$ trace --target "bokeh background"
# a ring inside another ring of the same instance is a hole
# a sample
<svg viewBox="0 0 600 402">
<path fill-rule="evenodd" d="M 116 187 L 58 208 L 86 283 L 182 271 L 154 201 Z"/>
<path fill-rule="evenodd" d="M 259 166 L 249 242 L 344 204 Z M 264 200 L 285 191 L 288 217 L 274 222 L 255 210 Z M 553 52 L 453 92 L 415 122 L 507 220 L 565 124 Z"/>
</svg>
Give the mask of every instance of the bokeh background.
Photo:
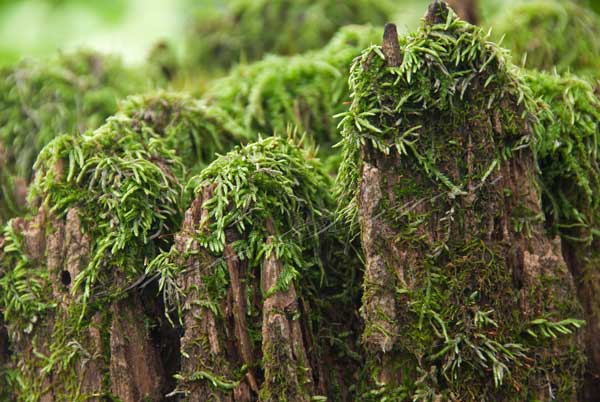
<svg viewBox="0 0 600 402">
<path fill-rule="evenodd" d="M 165 39 L 174 44 L 178 52 L 183 52 L 182 42 L 191 19 L 200 14 L 210 13 L 224 6 L 225 0 L 0 0 L 0 65 L 9 65 L 24 57 L 42 57 L 54 54 L 58 51 L 69 51 L 83 47 L 101 51 L 120 54 L 127 63 L 138 63 L 143 61 L 155 43 Z M 429 2 L 425 0 L 397 0 L 399 4 L 404 3 L 395 20 L 401 29 L 413 28 Z M 501 7 L 517 2 L 524 2 L 528 0 L 481 0 L 482 14 L 491 15 Z M 600 0 L 591 0 L 595 9 L 600 10 Z"/>
</svg>

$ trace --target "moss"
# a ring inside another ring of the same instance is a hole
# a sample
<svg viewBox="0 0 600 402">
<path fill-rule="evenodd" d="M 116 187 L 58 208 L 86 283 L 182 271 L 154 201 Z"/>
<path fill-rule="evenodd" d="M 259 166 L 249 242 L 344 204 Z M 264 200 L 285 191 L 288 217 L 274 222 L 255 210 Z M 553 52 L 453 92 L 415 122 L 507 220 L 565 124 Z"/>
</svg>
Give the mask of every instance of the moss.
<svg viewBox="0 0 600 402">
<path fill-rule="evenodd" d="M 526 82 L 540 99 L 537 113 L 538 119 L 535 126 L 536 138 L 535 147 L 541 173 L 541 180 L 545 203 L 545 212 L 554 231 L 564 238 L 572 238 L 576 229 L 582 229 L 580 237 L 571 239 L 589 244 L 600 227 L 600 167 L 598 163 L 598 146 L 600 135 L 598 124 L 600 117 L 600 101 L 589 82 L 572 75 L 559 75 L 539 72 L 525 74 Z"/>
<path fill-rule="evenodd" d="M 390 0 L 358 0 L 346 1 L 342 4 L 331 0 L 307 1 L 278 0 L 274 1 L 260 0 L 231 0 L 221 9 L 209 12 L 203 7 L 192 20 L 188 28 L 187 51 L 190 64 L 202 67 L 217 67 L 226 68 L 242 60 L 255 61 L 270 53 L 289 55 L 300 53 L 323 46 L 343 25 L 369 23 L 382 25 L 396 8 Z"/>
<path fill-rule="evenodd" d="M 0 179 L 2 190 L 0 197 L 0 220 L 8 219 L 22 210 L 23 206 L 18 204 L 19 196 L 13 188 L 15 176 L 27 183 L 31 178 L 33 165 L 40 150 L 56 136 L 64 133 L 75 134 L 100 126 L 105 119 L 116 112 L 118 99 L 134 92 L 141 91 L 149 88 L 151 84 L 147 74 L 140 74 L 135 70 L 125 67 L 118 58 L 85 51 L 81 51 L 70 54 L 61 54 L 48 60 L 40 61 L 25 60 L 14 67 L 0 69 L 0 164 L 1 168 Z"/>
<path fill-rule="evenodd" d="M 100 279 L 101 267 L 107 263 L 107 255 L 112 256 L 109 265 L 121 267 L 126 280 L 136 279 L 141 271 L 138 262 L 142 260 L 144 253 L 156 253 L 155 244 L 161 233 L 167 233 L 179 225 L 179 205 L 182 186 L 179 181 L 184 171 L 182 164 L 162 138 L 149 131 L 136 132 L 130 119 L 117 116 L 98 129 L 78 137 L 62 136 L 56 139 L 42 151 L 36 164 L 37 175 L 32 192 L 33 196 L 39 196 L 52 211 L 62 217 L 71 208 L 80 208 L 82 212 L 82 223 L 96 244 L 91 247 L 96 254 L 92 256 L 90 264 L 74 282 L 76 288 L 83 287 L 84 298 L 89 296 L 93 286 Z M 111 282 L 104 283 L 110 288 Z"/>
<path fill-rule="evenodd" d="M 362 234 L 367 256 L 375 254 L 384 265 L 376 265 L 367 258 L 362 313 L 366 325 L 362 337 L 368 364 L 363 374 L 361 401 L 496 400 L 516 401 L 540 398 L 549 388 L 559 400 L 572 400 L 580 386 L 584 352 L 573 334 L 583 324 L 581 307 L 576 301 L 564 261 L 550 268 L 557 281 L 547 287 L 534 287 L 541 278 L 530 278 L 532 288 L 544 291 L 523 296 L 516 271 L 522 259 L 513 248 L 522 243 L 529 254 L 542 247 L 535 238 L 544 237 L 539 202 L 535 195 L 536 179 L 530 126 L 537 103 L 520 71 L 511 65 L 504 50 L 493 44 L 482 30 L 461 21 L 438 2 L 432 5 L 420 30 L 399 39 L 400 64 L 390 66 L 385 47 L 371 46 L 353 64 L 350 80 L 353 101 L 342 122 L 344 157 L 337 184 L 341 213 L 350 223 L 358 223 L 358 197 L 362 195 L 361 214 L 367 214 L 370 203 L 376 203 L 372 215 L 362 215 Z M 519 181 L 508 199 L 501 184 L 505 179 Z M 498 234 L 504 214 L 515 218 L 513 226 Z M 561 327 L 534 338 L 538 325 Z M 377 180 L 365 182 L 373 171 L 380 172 Z M 387 294 L 392 295 L 392 308 L 384 301 Z M 564 329 L 562 340 L 553 338 Z M 375 274 L 388 278 L 379 283 Z M 508 243 L 498 240 L 508 235 Z M 380 191 L 366 186 L 383 187 Z"/>
<path fill-rule="evenodd" d="M 201 246 L 220 257 L 224 250 L 226 229 L 233 228 L 244 235 L 244 239 L 236 241 L 234 247 L 240 259 L 249 261 L 250 269 L 259 269 L 263 258 L 274 252 L 287 267 L 279 288 L 285 288 L 306 268 L 316 263 L 304 260 L 304 251 L 318 248 L 318 237 L 306 234 L 316 233 L 322 216 L 327 214 L 328 198 L 325 189 L 328 181 L 315 159 L 299 149 L 292 140 L 286 140 L 279 137 L 268 137 L 248 145 L 238 147 L 213 162 L 198 175 L 190 179 L 190 185 L 196 195 L 204 186 L 214 185 L 214 196 L 206 206 L 211 223 L 208 231 L 198 234 L 198 240 Z M 221 287 L 229 281 L 214 276 L 213 296 L 217 299 L 225 297 Z M 267 220 L 272 220 L 277 234 L 268 246 L 266 239 L 274 236 L 267 231 Z M 303 230 L 290 230 L 295 227 Z"/>
<path fill-rule="evenodd" d="M 228 112 L 216 106 L 210 105 L 205 101 L 195 99 L 183 93 L 161 91 L 142 95 L 130 96 L 119 104 L 119 114 L 129 117 L 131 121 L 131 128 L 138 132 L 149 131 L 162 138 L 168 148 L 175 150 L 190 174 L 198 173 L 216 158 L 218 154 L 223 153 L 235 145 L 246 142 L 254 137 L 243 125 L 231 117 Z"/>
<path fill-rule="evenodd" d="M 597 341 L 600 319 L 600 311 L 597 300 L 599 269 L 599 217 L 600 171 L 597 154 L 600 131 L 598 125 L 600 110 L 600 101 L 592 86 L 586 81 L 571 75 L 562 75 L 543 73 L 528 73 L 525 79 L 539 98 L 536 129 L 536 150 L 540 172 L 539 182 L 543 192 L 543 203 L 548 229 L 553 235 L 560 235 L 564 254 L 576 281 L 580 301 L 586 313 L 587 351 L 589 358 L 585 390 L 586 397 L 591 398 L 599 392 L 596 379 L 600 370 L 600 364 Z"/>
<path fill-rule="evenodd" d="M 600 34 L 600 17 L 584 5 L 574 1 L 562 0 L 553 0 L 549 1 L 536 1 L 516 4 L 506 9 L 489 23 L 493 26 L 494 38 L 499 39 L 504 36 L 503 45 L 511 50 L 515 63 L 523 60 L 526 67 L 550 72 L 555 70 L 560 73 L 571 72 L 584 76 L 597 78 L 600 70 L 600 45 L 596 39 Z"/>
<path fill-rule="evenodd" d="M 227 76 L 211 85 L 205 96 L 208 102 L 225 110 L 238 122 L 250 132 L 268 135 L 285 132 L 289 125 L 293 125 L 301 131 L 308 133 L 314 144 L 321 146 L 321 155 L 332 160 L 326 162 L 326 166 L 334 170 L 338 162 L 336 156 L 331 150 L 331 146 L 338 141 L 335 114 L 343 111 L 343 104 L 348 98 L 347 79 L 346 72 L 354 58 L 359 55 L 362 49 L 375 41 L 379 30 L 368 27 L 353 26 L 341 29 L 323 49 L 291 57 L 269 56 L 262 61 L 237 67 Z"/>
</svg>

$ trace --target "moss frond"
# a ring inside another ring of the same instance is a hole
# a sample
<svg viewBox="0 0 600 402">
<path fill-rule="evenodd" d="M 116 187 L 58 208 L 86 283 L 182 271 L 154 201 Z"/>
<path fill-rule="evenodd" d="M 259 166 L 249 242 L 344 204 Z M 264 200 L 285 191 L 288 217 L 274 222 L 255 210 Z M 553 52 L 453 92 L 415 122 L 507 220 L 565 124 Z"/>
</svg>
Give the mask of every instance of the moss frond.
<svg viewBox="0 0 600 402">
<path fill-rule="evenodd" d="M 600 139 L 600 100 L 589 82 L 572 75 L 561 75 L 539 72 L 525 74 L 525 80 L 539 100 L 537 119 L 535 127 L 536 139 L 535 148 L 539 164 L 541 185 L 544 198 L 544 207 L 550 226 L 562 237 L 588 245 L 600 232 L 600 166 L 598 162 L 598 151 Z"/>
</svg>

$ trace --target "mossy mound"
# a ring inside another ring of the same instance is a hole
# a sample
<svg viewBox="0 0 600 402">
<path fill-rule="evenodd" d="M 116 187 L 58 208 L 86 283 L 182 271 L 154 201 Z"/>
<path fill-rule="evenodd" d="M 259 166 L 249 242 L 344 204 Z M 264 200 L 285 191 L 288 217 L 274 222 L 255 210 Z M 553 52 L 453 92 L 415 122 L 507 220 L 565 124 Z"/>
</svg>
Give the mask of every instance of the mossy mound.
<svg viewBox="0 0 600 402">
<path fill-rule="evenodd" d="M 0 195 L 0 221 L 13 216 L 22 208 L 22 192 L 12 189 L 24 187 L 25 191 L 32 174 L 32 167 L 38 154 L 45 145 L 58 135 L 80 133 L 99 127 L 105 119 L 116 112 L 118 99 L 135 92 L 146 90 L 151 86 L 147 75 L 125 67 L 118 58 L 85 51 L 70 54 L 62 54 L 49 60 L 39 61 L 25 61 L 14 67 L 0 69 L 0 184 L 2 188 Z"/>
<path fill-rule="evenodd" d="M 224 153 L 235 145 L 246 142 L 254 137 L 245 127 L 230 116 L 228 112 L 216 106 L 208 105 L 206 101 L 195 99 L 183 93 L 171 92 L 159 92 L 149 94 L 132 96 L 121 102 L 119 106 L 119 115 L 130 117 L 130 127 L 139 132 L 147 131 L 162 138 L 168 148 L 175 150 L 190 174 L 198 173 L 220 154 Z"/>
<path fill-rule="evenodd" d="M 148 130 L 134 131 L 131 120 L 121 116 L 110 119 L 104 126 L 80 136 L 61 135 L 43 149 L 36 163 L 36 177 L 32 192 L 40 202 L 37 214 L 28 219 L 18 218 L 9 223 L 4 234 L 4 244 L 0 254 L 1 309 L 10 338 L 16 399 L 31 401 L 46 397 L 55 400 L 84 401 L 93 396 L 125 398 L 125 394 L 156 398 L 164 384 L 161 365 L 157 363 L 159 353 L 150 341 L 152 329 L 160 325 L 153 318 L 161 315 L 151 309 L 161 309 L 154 297 L 142 303 L 143 295 L 134 286 L 143 277 L 148 261 L 170 245 L 168 234 L 177 228 L 181 219 L 180 208 L 184 167 L 162 137 Z"/>
<path fill-rule="evenodd" d="M 596 78 L 600 76 L 600 43 L 597 39 L 600 35 L 600 17 L 584 5 L 574 1 L 562 0 L 551 0 L 549 1 L 536 1 L 517 4 L 506 9 L 490 22 L 496 39 L 505 38 L 501 44 L 512 51 L 514 63 L 520 63 L 523 59 L 527 68 L 549 71 L 555 70 L 561 73 L 570 72 L 589 77 Z"/>
<path fill-rule="evenodd" d="M 232 0 L 222 9 L 215 10 L 211 13 L 204 9 L 198 11 L 198 15 L 191 21 L 187 42 L 190 64 L 204 68 L 218 67 L 227 68 L 241 61 L 255 61 L 270 53 L 285 55 L 292 55 L 324 46 L 335 33 L 344 25 L 369 23 L 374 24 L 382 24 L 391 17 L 392 12 L 395 8 L 392 1 L 384 0 L 352 0 L 341 3 L 333 0 L 310 1 L 306 0 Z"/>
<path fill-rule="evenodd" d="M 367 356 L 361 401 L 477 400 L 481 401 L 574 400 L 580 388 L 585 357 L 578 329 L 583 325 L 581 307 L 576 298 L 573 282 L 560 250 L 545 234 L 532 141 L 532 126 L 535 102 L 520 74 L 482 30 L 457 19 L 441 2 L 433 3 L 418 31 L 398 40 L 394 29 L 387 27 L 383 46 L 371 46 L 353 65 L 350 78 L 353 101 L 342 122 L 344 158 L 338 183 L 343 215 L 360 225 L 366 264 L 361 313 L 366 324 L 362 337 Z"/>
<path fill-rule="evenodd" d="M 371 27 L 354 26 L 341 29 L 323 49 L 291 57 L 277 56 L 269 56 L 262 61 L 237 67 L 226 77 L 213 83 L 204 96 L 209 103 L 218 106 L 229 113 L 237 121 L 250 132 L 268 135 L 285 132 L 290 124 L 309 134 L 314 144 L 321 147 L 321 155 L 325 157 L 332 156 L 331 146 L 338 141 L 337 122 L 333 115 L 344 110 L 344 104 L 349 98 L 346 73 L 353 59 L 359 55 L 361 50 L 373 43 L 379 35 L 380 31 Z M 337 163 L 328 164 L 334 168 Z"/>
</svg>

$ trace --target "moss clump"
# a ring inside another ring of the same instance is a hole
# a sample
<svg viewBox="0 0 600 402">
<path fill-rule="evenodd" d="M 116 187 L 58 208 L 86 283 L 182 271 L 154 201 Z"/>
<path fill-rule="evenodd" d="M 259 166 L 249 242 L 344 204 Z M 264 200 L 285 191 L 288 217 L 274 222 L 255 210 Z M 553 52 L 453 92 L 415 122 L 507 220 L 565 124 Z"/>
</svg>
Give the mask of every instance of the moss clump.
<svg viewBox="0 0 600 402">
<path fill-rule="evenodd" d="M 479 29 L 457 19 L 441 2 L 432 4 L 420 30 L 395 42 L 368 48 L 352 67 L 350 79 L 353 101 L 342 121 L 344 156 L 338 183 L 343 216 L 360 224 L 366 265 L 361 313 L 366 323 L 362 338 L 367 355 L 361 401 L 496 400 L 511 401 L 556 399 L 573 400 L 580 387 L 584 353 L 575 331 L 583 325 L 581 307 L 576 300 L 572 280 L 561 255 L 545 235 L 532 147 L 531 122 L 536 103 L 519 73 L 508 61 L 504 52 Z"/>
<path fill-rule="evenodd" d="M 121 328 L 135 325 L 122 318 L 136 308 L 135 320 L 141 320 L 145 311 L 134 302 L 118 303 L 136 293 L 133 284 L 144 275 L 147 261 L 170 245 L 167 235 L 177 228 L 181 218 L 179 211 L 182 189 L 180 180 L 184 175 L 183 165 L 161 136 L 150 129 L 135 131 L 133 119 L 118 115 L 99 128 L 76 137 L 68 135 L 59 136 L 42 150 L 36 164 L 36 177 L 31 194 L 41 203 L 37 216 L 27 220 L 19 218 L 9 223 L 0 263 L 1 309 L 9 332 L 18 379 L 15 392 L 18 400 L 35 401 L 49 391 L 59 400 L 82 401 L 94 394 L 108 397 L 112 393 L 111 383 L 92 386 L 87 383 L 89 371 L 95 376 L 90 381 L 98 381 L 108 374 L 108 364 L 115 358 L 113 344 Z M 148 341 L 149 335 L 126 334 L 141 345 Z M 82 362 L 87 362 L 85 371 L 81 372 Z M 118 317 L 111 318 L 113 314 L 126 314 Z M 110 348 L 104 340 L 109 338 Z"/>
<path fill-rule="evenodd" d="M 326 157 L 332 156 L 331 147 L 337 140 L 337 120 L 332 116 L 342 111 L 344 102 L 348 99 L 347 78 L 345 73 L 355 57 L 359 55 L 361 50 L 375 41 L 379 30 L 368 27 L 353 26 L 344 28 L 338 32 L 325 48 L 292 57 L 270 56 L 263 61 L 237 67 L 226 77 L 214 83 L 207 92 L 206 97 L 209 103 L 216 105 L 228 112 L 231 116 L 250 132 L 268 135 L 285 131 L 291 124 L 308 133 L 313 142 L 322 148 L 322 154 Z M 334 168 L 338 163 L 326 163 Z"/>
<path fill-rule="evenodd" d="M 583 5 L 573 1 L 559 0 L 537 1 L 518 4 L 507 9 L 497 17 L 490 22 L 496 38 L 504 37 L 503 45 L 511 50 L 515 63 L 525 59 L 525 66 L 534 69 L 550 71 L 556 70 L 560 73 L 571 72 L 581 75 L 595 78 L 599 76 L 600 66 L 600 44 L 597 39 L 600 35 L 600 17 L 594 12 Z"/>
<path fill-rule="evenodd" d="M 303 250 L 317 249 L 318 237 L 306 235 L 317 232 L 319 217 L 326 215 L 328 200 L 326 191 L 328 180 L 315 159 L 302 151 L 293 142 L 277 137 L 268 137 L 253 143 L 236 149 L 215 161 L 192 180 L 196 194 L 205 186 L 216 185 L 213 198 L 207 205 L 211 224 L 207 236 L 199 239 L 201 244 L 215 253 L 222 253 L 225 242 L 225 229 L 231 227 L 247 235 L 247 240 L 238 242 L 235 247 L 243 251 L 243 257 L 256 264 L 273 250 L 288 269 L 280 285 L 284 286 L 311 264 L 302 257 Z M 275 234 L 267 232 L 267 220 L 272 220 Z M 275 246 L 266 248 L 266 239 L 273 236 Z"/>
<path fill-rule="evenodd" d="M 205 9 L 199 10 L 197 15 L 190 24 L 187 45 L 191 65 L 203 67 L 228 67 L 242 60 L 254 61 L 259 59 L 268 53 L 290 55 L 321 47 L 344 25 L 369 23 L 381 24 L 388 20 L 394 8 L 393 2 L 386 0 L 354 0 L 341 3 L 330 0 L 309 1 L 305 0 L 278 0 L 274 1 L 260 0 L 231 0 L 224 8 L 211 13 Z"/>
<path fill-rule="evenodd" d="M 149 88 L 150 84 L 146 75 L 125 67 L 118 58 L 97 54 L 86 50 L 71 54 L 62 54 L 45 61 L 25 61 L 14 67 L 0 69 L 0 183 L 3 187 L 0 193 L 0 220 L 4 220 L 16 214 L 23 207 L 17 202 L 21 197 L 13 191 L 15 180 L 24 180 L 26 186 L 31 178 L 33 165 L 40 150 L 57 135 L 65 133 L 74 134 L 98 127 L 117 110 L 117 100 L 129 94 Z"/>
<path fill-rule="evenodd" d="M 600 135 L 598 124 L 600 120 L 600 102 L 591 85 L 586 81 L 571 75 L 562 76 L 548 73 L 529 73 L 525 75 L 525 82 L 540 99 L 535 128 L 536 138 L 535 146 L 541 174 L 541 180 L 548 222 L 558 235 L 566 239 L 590 244 L 596 232 L 600 229 L 600 167 L 598 163 L 598 146 Z M 583 237 L 572 235 L 579 229 L 584 233 Z"/>
<path fill-rule="evenodd" d="M 223 153 L 234 145 L 247 141 L 254 137 L 245 127 L 229 116 L 228 112 L 216 106 L 209 105 L 204 101 L 193 98 L 183 93 L 167 92 L 160 92 L 151 94 L 131 96 L 119 104 L 119 114 L 130 118 L 131 128 L 138 132 L 148 131 L 162 138 L 168 148 L 174 149 L 190 173 L 197 173 L 215 159 L 219 153 Z"/>
<path fill-rule="evenodd" d="M 44 204 L 59 216 L 63 215 L 71 208 L 82 209 L 82 223 L 93 240 L 92 250 L 97 252 L 79 278 L 74 278 L 75 287 L 83 290 L 84 299 L 90 295 L 97 283 L 105 290 L 113 285 L 110 279 L 102 283 L 102 266 L 112 266 L 111 272 L 103 272 L 111 277 L 117 274 L 123 275 L 121 279 L 134 280 L 141 274 L 139 261 L 156 252 L 156 241 L 162 233 L 168 233 L 179 225 L 179 205 L 182 187 L 179 180 L 184 176 L 184 168 L 173 150 L 167 146 L 163 138 L 145 130 L 138 133 L 133 129 L 131 120 L 117 116 L 98 129 L 78 137 L 66 136 L 58 137 L 41 152 L 36 165 L 37 174 L 32 191 L 33 196 L 39 196 Z"/>
</svg>

